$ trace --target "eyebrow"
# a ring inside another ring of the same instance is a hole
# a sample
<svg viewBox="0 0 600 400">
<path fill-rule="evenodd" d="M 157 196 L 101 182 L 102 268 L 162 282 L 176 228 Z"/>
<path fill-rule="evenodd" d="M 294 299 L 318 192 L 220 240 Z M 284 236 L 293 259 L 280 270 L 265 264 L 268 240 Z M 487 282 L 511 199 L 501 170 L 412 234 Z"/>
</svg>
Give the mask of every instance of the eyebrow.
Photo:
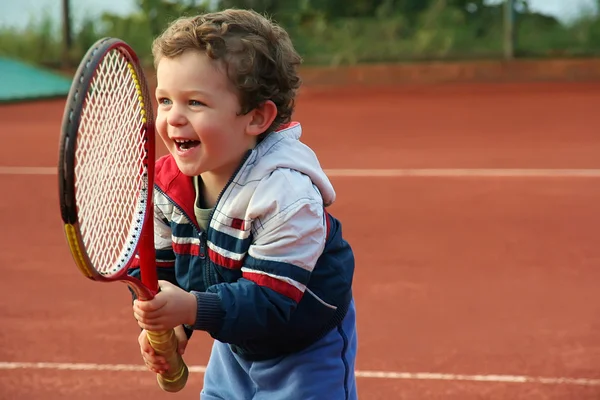
<svg viewBox="0 0 600 400">
<path fill-rule="evenodd" d="M 181 90 L 183 91 L 178 91 L 179 94 L 188 95 L 186 96 L 195 95 L 199 95 L 205 97 L 211 97 L 210 93 L 200 90 Z M 167 90 L 159 88 L 156 88 L 156 94 L 160 94 L 168 92 Z"/>
</svg>

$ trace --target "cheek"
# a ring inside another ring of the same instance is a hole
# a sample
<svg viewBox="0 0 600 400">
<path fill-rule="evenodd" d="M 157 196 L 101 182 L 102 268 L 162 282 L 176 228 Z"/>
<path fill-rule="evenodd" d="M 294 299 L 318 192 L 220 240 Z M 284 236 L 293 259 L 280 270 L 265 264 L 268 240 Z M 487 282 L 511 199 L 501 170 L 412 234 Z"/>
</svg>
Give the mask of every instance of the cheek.
<svg viewBox="0 0 600 400">
<path fill-rule="evenodd" d="M 165 138 L 167 135 L 167 124 L 166 119 L 162 113 L 158 112 L 155 121 L 155 125 L 156 131 L 159 135 L 161 138 Z"/>
<path fill-rule="evenodd" d="M 223 127 L 212 125 L 204 125 L 197 132 L 203 145 L 208 148 L 213 152 L 218 151 L 227 145 L 228 139 L 227 133 Z"/>
<path fill-rule="evenodd" d="M 206 113 L 192 121 L 192 124 L 196 133 L 199 137 L 202 143 L 203 143 L 207 146 L 216 145 L 221 145 L 227 142 L 229 137 L 228 130 L 231 129 L 231 121 L 220 116 L 209 115 Z"/>
</svg>

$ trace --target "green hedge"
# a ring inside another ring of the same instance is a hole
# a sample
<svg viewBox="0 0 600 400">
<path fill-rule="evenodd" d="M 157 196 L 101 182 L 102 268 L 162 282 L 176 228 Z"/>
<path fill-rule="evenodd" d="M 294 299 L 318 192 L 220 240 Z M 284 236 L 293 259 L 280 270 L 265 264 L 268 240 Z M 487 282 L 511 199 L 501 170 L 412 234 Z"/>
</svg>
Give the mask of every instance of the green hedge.
<svg viewBox="0 0 600 400">
<path fill-rule="evenodd" d="M 380 8 L 375 16 L 334 18 L 318 12 L 282 15 L 281 22 L 289 31 L 306 64 L 331 65 L 422 60 L 488 59 L 502 57 L 503 39 L 503 21 L 500 7 L 486 9 L 486 13 L 474 18 L 468 16 L 463 10 L 447 5 L 445 1 L 439 1 L 420 13 L 417 19 L 411 20 L 400 14 L 389 12 Z M 518 16 L 516 52 L 521 57 L 555 57 L 596 56 L 600 54 L 600 19 L 594 16 L 585 16 L 567 26 L 551 18 L 533 14 Z M 198 12 L 198 7 L 186 9 L 171 3 L 163 3 L 163 10 L 143 10 L 126 17 L 105 14 L 99 19 L 87 19 L 74 34 L 74 45 L 68 57 L 74 66 L 90 45 L 99 38 L 105 36 L 119 37 L 130 43 L 146 63 L 151 64 L 150 48 L 153 37 L 178 15 Z M 53 66 L 65 65 L 60 27 L 46 15 L 23 30 L 0 29 L 0 54 L 38 64 Z M 149 20 L 148 15 L 160 15 L 160 18 Z"/>
</svg>

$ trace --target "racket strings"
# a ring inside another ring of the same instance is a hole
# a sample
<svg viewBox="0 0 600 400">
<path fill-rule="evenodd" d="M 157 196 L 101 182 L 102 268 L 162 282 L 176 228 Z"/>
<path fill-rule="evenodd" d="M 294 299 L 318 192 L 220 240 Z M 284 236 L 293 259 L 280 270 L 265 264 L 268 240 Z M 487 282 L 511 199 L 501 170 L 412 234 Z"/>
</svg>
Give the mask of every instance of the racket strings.
<svg viewBox="0 0 600 400">
<path fill-rule="evenodd" d="M 145 111 L 138 81 L 134 71 L 127 59 L 119 50 L 115 49 L 107 54 L 99 66 L 86 95 L 78 135 L 75 156 L 75 188 L 81 234 L 93 267 L 102 274 L 108 275 L 118 272 L 131 257 L 139 238 L 147 196 L 148 184 L 146 172 L 146 127 Z"/>
</svg>

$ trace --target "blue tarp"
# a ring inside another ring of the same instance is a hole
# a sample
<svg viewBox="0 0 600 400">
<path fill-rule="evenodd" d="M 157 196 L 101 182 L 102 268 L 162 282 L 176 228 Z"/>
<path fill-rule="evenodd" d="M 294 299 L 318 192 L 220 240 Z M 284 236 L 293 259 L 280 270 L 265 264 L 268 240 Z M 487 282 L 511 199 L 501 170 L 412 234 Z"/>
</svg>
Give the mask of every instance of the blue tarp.
<svg viewBox="0 0 600 400">
<path fill-rule="evenodd" d="M 71 86 L 71 79 L 59 74 L 40 68 L 36 67 L 11 59 L 0 57 L 0 102 L 4 102 L 30 100 L 42 98 L 66 96 Z"/>
</svg>

